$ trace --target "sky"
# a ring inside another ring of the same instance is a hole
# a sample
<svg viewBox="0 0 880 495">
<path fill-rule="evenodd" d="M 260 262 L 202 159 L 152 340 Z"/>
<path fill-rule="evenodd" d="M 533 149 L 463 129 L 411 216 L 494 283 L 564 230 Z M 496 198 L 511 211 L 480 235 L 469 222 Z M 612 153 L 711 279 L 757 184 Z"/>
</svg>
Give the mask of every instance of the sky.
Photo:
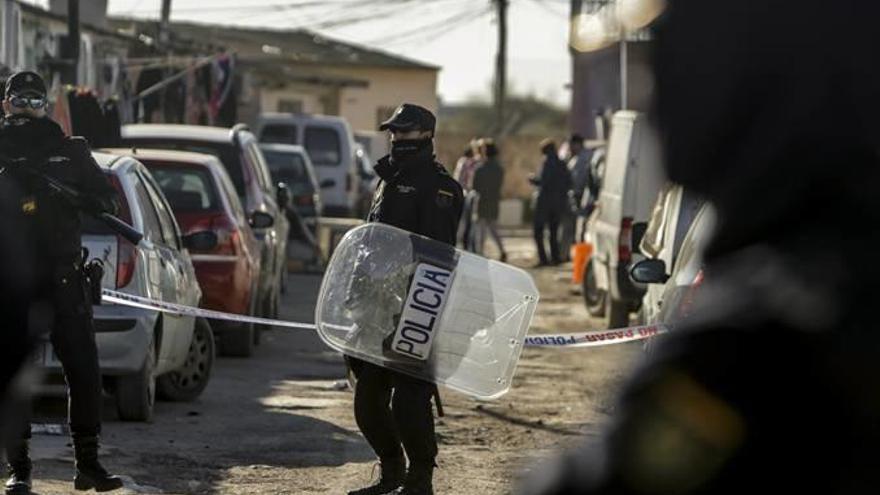
<svg viewBox="0 0 880 495">
<path fill-rule="evenodd" d="M 476 98 L 489 99 L 494 72 L 497 43 L 497 22 L 489 0 L 281 0 L 172 0 L 172 20 L 181 20 L 278 28 L 309 27 L 326 36 L 357 43 L 433 64 L 441 67 L 438 92 L 445 103 L 459 103 Z M 508 83 L 511 91 L 520 94 L 532 94 L 566 108 L 571 96 L 565 86 L 570 82 L 571 68 L 567 42 L 568 24 L 567 18 L 568 0 L 509 0 L 508 33 Z M 111 15 L 158 18 L 162 0 L 109 0 L 108 9 Z M 365 19 L 345 25 L 327 26 L 327 20 L 339 21 L 353 18 Z M 45 7 L 49 0 L 24 0 Z"/>
</svg>

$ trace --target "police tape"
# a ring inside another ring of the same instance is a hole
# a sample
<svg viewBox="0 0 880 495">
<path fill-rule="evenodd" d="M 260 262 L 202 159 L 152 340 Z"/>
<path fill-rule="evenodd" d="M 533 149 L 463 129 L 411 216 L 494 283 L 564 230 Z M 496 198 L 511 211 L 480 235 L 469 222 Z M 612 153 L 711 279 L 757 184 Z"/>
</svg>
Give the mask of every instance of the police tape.
<svg viewBox="0 0 880 495">
<path fill-rule="evenodd" d="M 649 325 L 615 329 L 590 331 L 578 333 L 556 335 L 532 334 L 526 337 L 524 345 L 528 347 L 559 347 L 574 348 L 603 346 L 647 339 L 669 332 L 668 326 L 660 325 Z"/>
<path fill-rule="evenodd" d="M 243 323 L 249 323 L 303 330 L 317 330 L 317 326 L 313 324 L 257 317 L 228 313 L 161 301 L 107 289 L 102 289 L 102 302 L 182 316 L 189 316 Z M 601 330 L 567 334 L 532 334 L 525 338 L 524 346 L 539 348 L 572 348 L 604 346 L 646 339 L 669 332 L 668 327 L 661 325 L 649 325 L 617 329 Z"/>
</svg>

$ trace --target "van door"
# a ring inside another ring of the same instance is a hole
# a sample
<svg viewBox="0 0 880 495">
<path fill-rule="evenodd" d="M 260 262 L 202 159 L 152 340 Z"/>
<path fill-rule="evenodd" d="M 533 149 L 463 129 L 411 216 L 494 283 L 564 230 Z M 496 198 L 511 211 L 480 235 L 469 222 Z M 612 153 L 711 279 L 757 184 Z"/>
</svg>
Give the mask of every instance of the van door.
<svg viewBox="0 0 880 495">
<path fill-rule="evenodd" d="M 332 181 L 332 187 L 321 188 L 320 195 L 325 211 L 329 211 L 329 216 L 334 216 L 347 213 L 351 205 L 349 196 L 352 191 L 353 181 L 350 168 L 352 161 L 351 157 L 346 156 L 348 148 L 343 141 L 345 137 L 338 129 L 328 126 L 313 124 L 308 124 L 304 127 L 303 138 L 303 144 L 313 164 L 320 185 L 326 181 Z"/>
</svg>

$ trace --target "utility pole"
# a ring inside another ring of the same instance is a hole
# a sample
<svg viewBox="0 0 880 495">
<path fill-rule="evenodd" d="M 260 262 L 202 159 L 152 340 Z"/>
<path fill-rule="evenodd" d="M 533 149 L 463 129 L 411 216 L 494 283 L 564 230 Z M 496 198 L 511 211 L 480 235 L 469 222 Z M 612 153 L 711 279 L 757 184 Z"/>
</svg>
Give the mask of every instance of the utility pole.
<svg viewBox="0 0 880 495">
<path fill-rule="evenodd" d="M 498 19 L 498 49 L 496 61 L 495 86 L 495 105 L 496 115 L 495 138 L 501 138 L 505 127 L 505 111 L 506 89 L 507 61 L 507 11 L 509 0 L 492 0 L 496 3 Z"/>
<path fill-rule="evenodd" d="M 80 8 L 79 0 L 68 0 L 68 32 L 65 41 L 62 55 L 64 60 L 64 70 L 62 70 L 62 81 L 67 84 L 78 85 L 78 66 L 80 55 L 80 46 L 81 42 L 80 29 Z"/>
<path fill-rule="evenodd" d="M 170 40 L 169 30 L 171 7 L 171 0 L 162 0 L 159 41 L 163 45 L 167 45 Z"/>
</svg>

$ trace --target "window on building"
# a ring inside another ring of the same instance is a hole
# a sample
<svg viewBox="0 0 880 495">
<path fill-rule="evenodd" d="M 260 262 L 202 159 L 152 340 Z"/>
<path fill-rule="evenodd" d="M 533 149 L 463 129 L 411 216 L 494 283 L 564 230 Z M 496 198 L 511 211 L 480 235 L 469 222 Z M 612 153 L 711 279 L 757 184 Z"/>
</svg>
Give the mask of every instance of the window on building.
<svg viewBox="0 0 880 495">
<path fill-rule="evenodd" d="M 283 113 L 291 113 L 298 114 L 303 113 L 303 104 L 302 100 L 294 99 L 280 99 L 277 104 L 277 111 Z"/>
</svg>

